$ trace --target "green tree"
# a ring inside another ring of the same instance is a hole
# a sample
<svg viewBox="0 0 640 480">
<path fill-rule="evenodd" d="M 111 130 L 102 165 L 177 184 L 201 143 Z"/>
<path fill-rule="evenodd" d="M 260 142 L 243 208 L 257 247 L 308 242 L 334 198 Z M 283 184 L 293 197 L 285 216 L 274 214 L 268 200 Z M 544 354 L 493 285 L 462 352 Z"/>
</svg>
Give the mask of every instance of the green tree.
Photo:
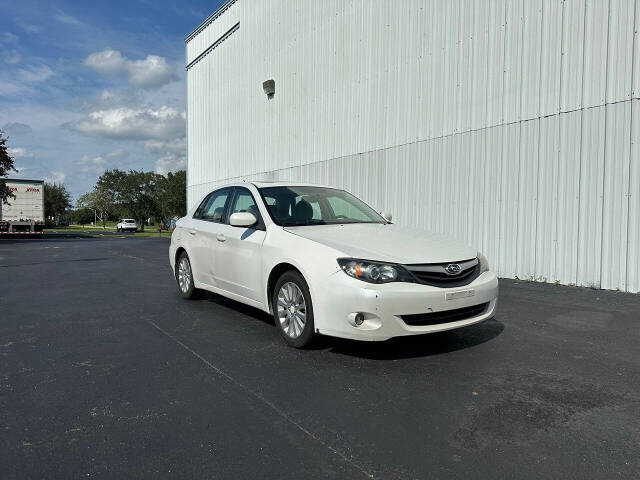
<svg viewBox="0 0 640 480">
<path fill-rule="evenodd" d="M 160 216 L 159 200 L 159 186 L 165 177 L 156 173 L 131 170 L 127 172 L 115 169 L 105 171 L 99 178 L 95 187 L 105 192 L 113 198 L 116 208 L 121 215 L 133 218 L 137 221 L 141 229 L 144 230 L 144 225 L 148 218 Z"/>
<path fill-rule="evenodd" d="M 94 212 L 92 209 L 85 207 L 81 207 L 73 211 L 72 218 L 74 223 L 79 225 L 83 225 L 91 223 L 94 219 Z"/>
<path fill-rule="evenodd" d="M 54 217 L 64 214 L 71 206 L 71 198 L 69 193 L 63 184 L 51 183 L 45 182 L 44 187 L 44 199 L 45 217 Z"/>
<path fill-rule="evenodd" d="M 6 177 L 11 171 L 16 171 L 13 158 L 9 154 L 6 145 L 7 137 L 5 137 L 1 129 L 0 132 L 0 199 L 1 203 L 7 203 L 7 198 L 16 198 L 10 191 L 6 184 L 6 180 L 2 177 Z"/>
<path fill-rule="evenodd" d="M 93 191 L 85 194 L 80 197 L 77 202 L 77 208 L 89 208 L 95 212 L 102 222 L 104 228 L 106 228 L 106 222 L 109 215 L 114 213 L 116 206 L 113 191 L 104 188 L 100 188 L 96 186 Z"/>
<path fill-rule="evenodd" d="M 186 213 L 186 171 L 182 170 L 174 173 L 170 172 L 159 181 L 158 188 L 158 207 L 160 220 L 166 223 L 174 216 L 183 217 Z"/>
</svg>

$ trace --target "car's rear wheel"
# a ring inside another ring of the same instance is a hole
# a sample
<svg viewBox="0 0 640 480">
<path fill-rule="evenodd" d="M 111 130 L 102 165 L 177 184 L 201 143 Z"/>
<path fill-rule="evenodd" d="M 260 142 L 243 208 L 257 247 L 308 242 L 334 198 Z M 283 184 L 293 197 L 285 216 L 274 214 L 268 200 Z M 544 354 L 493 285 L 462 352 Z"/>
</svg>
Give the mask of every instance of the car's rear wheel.
<svg viewBox="0 0 640 480">
<path fill-rule="evenodd" d="M 284 273 L 278 280 L 275 286 L 272 300 L 273 312 L 276 326 L 286 342 L 293 347 L 300 348 L 307 346 L 312 340 L 314 336 L 314 322 L 312 302 L 307 283 L 301 274 L 293 270 Z"/>
<path fill-rule="evenodd" d="M 186 299 L 194 298 L 197 292 L 193 278 L 193 274 L 189 258 L 185 251 L 179 255 L 176 265 L 176 270 L 175 274 L 181 296 Z"/>
</svg>

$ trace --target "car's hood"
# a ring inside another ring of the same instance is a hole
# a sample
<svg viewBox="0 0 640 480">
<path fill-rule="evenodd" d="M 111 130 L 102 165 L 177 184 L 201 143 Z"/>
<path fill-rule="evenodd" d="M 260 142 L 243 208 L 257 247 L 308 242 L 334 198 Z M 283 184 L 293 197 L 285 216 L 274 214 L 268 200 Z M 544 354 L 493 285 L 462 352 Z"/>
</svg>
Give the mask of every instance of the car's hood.
<svg viewBox="0 0 640 480">
<path fill-rule="evenodd" d="M 328 246 L 342 252 L 349 257 L 405 264 L 440 263 L 459 261 L 475 258 L 477 251 L 447 236 L 401 227 L 391 224 L 345 224 L 343 225 L 324 225 L 285 227 L 286 231 Z"/>
</svg>

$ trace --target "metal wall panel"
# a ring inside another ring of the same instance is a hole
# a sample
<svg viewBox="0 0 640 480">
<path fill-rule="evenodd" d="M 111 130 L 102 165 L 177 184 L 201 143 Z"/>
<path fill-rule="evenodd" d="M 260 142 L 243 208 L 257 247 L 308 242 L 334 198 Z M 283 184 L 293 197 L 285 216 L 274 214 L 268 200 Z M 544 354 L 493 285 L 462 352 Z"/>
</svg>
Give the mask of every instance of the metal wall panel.
<svg viewBox="0 0 640 480">
<path fill-rule="evenodd" d="M 601 276 L 601 287 L 609 289 L 619 288 L 624 291 L 627 287 L 628 222 L 620 220 L 629 218 L 629 211 L 631 143 L 631 102 L 622 102 L 607 106 L 605 152 L 605 157 L 603 181 L 603 206 Z"/>
<path fill-rule="evenodd" d="M 629 205 L 628 243 L 627 260 L 627 282 L 625 291 L 640 292 L 640 100 L 632 100 L 632 112 L 630 146 L 630 184 L 628 201 Z"/>
<path fill-rule="evenodd" d="M 213 22 L 187 43 L 186 56 L 186 63 L 189 64 L 201 54 L 212 44 L 221 37 L 234 25 L 239 21 L 239 3 L 237 1 L 228 5 Z"/>
<path fill-rule="evenodd" d="M 187 61 L 205 49 L 237 21 L 241 28 L 188 71 L 188 195 L 190 205 L 217 185 L 240 179 L 288 180 L 324 183 L 347 188 L 379 209 L 393 210 L 397 222 L 450 234 L 480 248 L 503 276 L 640 292 L 640 113 L 637 100 L 640 89 L 639 0 L 481 0 L 473 1 L 406 0 L 400 4 L 386 0 L 238 0 L 187 43 Z M 276 97 L 268 101 L 262 90 L 262 81 L 272 78 L 276 81 Z"/>
</svg>

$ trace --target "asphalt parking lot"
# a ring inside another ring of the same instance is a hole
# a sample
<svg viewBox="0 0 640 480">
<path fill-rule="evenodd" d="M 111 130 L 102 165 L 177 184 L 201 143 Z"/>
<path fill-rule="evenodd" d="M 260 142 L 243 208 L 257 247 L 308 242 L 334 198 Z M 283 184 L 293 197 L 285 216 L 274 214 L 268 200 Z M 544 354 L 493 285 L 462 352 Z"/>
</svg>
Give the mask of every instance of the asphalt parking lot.
<svg viewBox="0 0 640 480">
<path fill-rule="evenodd" d="M 640 295 L 502 280 L 499 312 L 495 319 L 460 330 L 375 344 L 324 338 L 310 351 L 293 350 L 283 344 L 268 315 L 211 294 L 195 302 L 179 299 L 167 260 L 167 239 L 117 238 L 0 240 L 0 476 L 4 479 L 49 478 L 256 478 L 275 479 L 330 478 L 348 479 L 551 478 L 640 478 Z"/>
</svg>

